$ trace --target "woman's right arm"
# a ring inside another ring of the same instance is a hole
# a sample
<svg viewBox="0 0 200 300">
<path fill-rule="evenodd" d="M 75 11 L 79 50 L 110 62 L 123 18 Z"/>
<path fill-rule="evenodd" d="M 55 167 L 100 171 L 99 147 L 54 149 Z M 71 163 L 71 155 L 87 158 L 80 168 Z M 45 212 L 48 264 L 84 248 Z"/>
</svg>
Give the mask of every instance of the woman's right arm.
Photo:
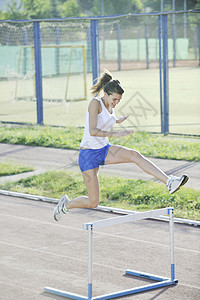
<svg viewBox="0 0 200 300">
<path fill-rule="evenodd" d="M 129 135 L 133 133 L 134 131 L 135 130 L 130 130 L 112 131 L 104 131 L 100 129 L 97 128 L 97 124 L 99 109 L 100 108 L 99 105 L 100 104 L 98 100 L 94 99 L 90 102 L 88 109 L 89 113 L 89 132 L 91 136 L 104 137 L 117 137 Z"/>
</svg>

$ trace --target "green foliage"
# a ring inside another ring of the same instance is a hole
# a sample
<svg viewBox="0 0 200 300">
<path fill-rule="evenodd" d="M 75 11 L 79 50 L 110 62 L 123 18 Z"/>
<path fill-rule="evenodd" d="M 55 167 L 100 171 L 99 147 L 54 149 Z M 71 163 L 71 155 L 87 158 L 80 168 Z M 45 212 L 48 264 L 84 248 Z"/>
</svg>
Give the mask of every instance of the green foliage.
<svg viewBox="0 0 200 300">
<path fill-rule="evenodd" d="M 76 0 L 69 0 L 65 2 L 60 6 L 60 8 L 61 14 L 60 12 L 61 17 L 65 18 L 66 17 L 75 17 L 79 15 L 79 9 L 78 4 Z"/>
<path fill-rule="evenodd" d="M 0 11 L 0 19 L 36 19 L 49 18 L 70 17 L 74 17 L 88 15 L 102 15 L 102 0 L 21 0 L 21 4 L 22 5 L 18 6 L 16 0 L 12 0 L 12 1 L 8 3 L 5 12 Z M 104 15 L 110 15 L 132 13 L 137 13 L 144 12 L 145 7 L 150 7 L 150 11 L 160 11 L 160 0 L 104 0 Z M 199 9 L 200 1 L 198 0 L 187 0 L 187 10 L 192 9 Z M 172 10 L 172 0 L 164 0 L 164 11 Z M 183 0 L 176 0 L 175 5 L 176 10 L 183 10 L 184 8 Z M 197 15 L 193 16 L 189 15 L 190 22 L 197 22 L 199 17 Z"/>
<path fill-rule="evenodd" d="M 38 0 L 22 0 L 22 4 L 24 8 L 24 11 L 26 15 L 26 18 L 31 19 L 40 19 L 52 17 L 51 12 L 52 11 L 51 2 L 50 0 L 42 0 L 44 1 Z"/>
<path fill-rule="evenodd" d="M 90 13 L 93 7 L 93 4 L 94 0 L 79 0 L 80 6 L 80 8 L 81 12 L 87 15 L 88 15 L 92 14 Z"/>
<path fill-rule="evenodd" d="M 62 195 L 66 193 L 71 197 L 75 197 L 81 194 L 86 194 L 86 190 L 85 185 L 82 179 L 81 174 L 78 175 L 64 171 L 50 171 L 43 174 L 37 176 L 33 176 L 25 179 L 22 179 L 14 183 L 7 183 L 0 186 L 0 188 L 5 189 L 19 191 L 31 194 L 53 197 L 58 198 Z"/>
<path fill-rule="evenodd" d="M 169 193 L 164 185 L 158 183 L 140 180 L 116 178 L 99 175 L 100 185 L 100 204 L 102 205 L 128 209 L 133 210 L 149 210 L 162 208 L 172 206 L 175 208 L 175 216 L 180 217 L 200 220 L 200 191 L 182 187 L 179 191 L 172 195 Z M 14 183 L 8 183 L 0 185 L 0 189 L 3 189 L 49 197 L 59 198 L 64 194 L 68 194 L 71 199 L 81 195 L 87 195 L 87 193 L 81 174 L 77 174 L 65 171 L 51 171 L 41 175 L 29 177 L 29 178 L 20 180 Z"/>
<path fill-rule="evenodd" d="M 1 20 L 10 19 L 14 19 L 18 20 L 21 19 L 25 19 L 26 15 L 26 14 L 23 9 L 21 3 L 19 7 L 16 1 L 17 0 L 13 0 L 7 3 L 6 11 L 0 11 L 0 18 Z"/>
<path fill-rule="evenodd" d="M 31 167 L 26 166 L 21 164 L 17 164 L 12 162 L 0 162 L 0 176 L 4 176 L 18 174 L 30 171 L 33 171 L 33 168 Z"/>
<path fill-rule="evenodd" d="M 0 11 L 0 18 L 2 19 L 41 19 L 45 18 L 74 17 L 88 15 L 92 15 L 96 14 L 101 15 L 101 0 L 21 0 L 21 4 L 19 8 L 17 5 L 16 0 L 12 0 L 12 2 L 7 5 L 5 13 Z M 104 0 L 104 14 L 107 15 L 120 14 L 141 12 L 143 8 L 142 1 L 140 0 Z"/>
<path fill-rule="evenodd" d="M 126 147 L 133 148 L 139 151 L 146 156 L 172 159 L 183 160 L 196 161 L 200 161 L 200 142 L 198 138 L 195 142 L 190 140 L 191 139 L 170 137 L 168 136 L 165 137 L 161 135 L 153 135 L 149 133 L 143 132 L 143 133 L 139 132 L 129 136 L 122 138 L 124 139 L 118 138 L 114 138 L 110 139 L 110 143 L 119 144 Z"/>
<path fill-rule="evenodd" d="M 144 156 L 172 159 L 194 161 L 200 161 L 200 142 L 199 138 L 191 140 L 188 138 L 172 137 L 160 135 L 155 135 L 145 132 L 136 132 L 132 135 L 121 138 L 113 138 L 109 141 L 114 144 L 118 144 L 129 148 L 139 150 Z M 3 143 L 19 144 L 39 146 L 61 148 L 79 150 L 81 141 L 83 134 L 83 129 L 74 127 L 59 128 L 53 127 L 34 126 L 12 127 L 4 127 L 0 127 L 0 142 Z"/>
<path fill-rule="evenodd" d="M 59 10 L 58 8 L 59 4 L 58 0 L 50 0 L 51 4 L 51 17 L 54 18 L 59 18 L 60 16 Z"/>
<path fill-rule="evenodd" d="M 78 128 L 71 127 L 65 128 L 43 127 L 37 126 L 27 126 L 25 127 L 18 127 L 20 128 L 12 127 L 0 127 L 0 141 L 4 143 L 20 144 L 29 145 L 48 147 L 62 148 L 69 149 L 79 149 L 80 144 L 82 137 L 82 130 Z"/>
<path fill-rule="evenodd" d="M 149 7 L 150 7 L 152 11 L 156 12 L 161 10 L 161 1 L 159 0 L 144 0 L 144 6 Z M 195 9 L 195 7 L 199 1 L 200 0 L 187 0 L 186 2 L 187 6 L 186 8 L 187 10 L 191 9 Z M 165 0 L 163 1 L 164 5 L 164 11 L 171 11 L 172 9 L 172 0 Z M 184 1 L 182 0 L 176 0 L 175 3 L 175 10 L 184 10 Z"/>
<path fill-rule="evenodd" d="M 112 15 L 119 14 L 134 13 L 141 12 L 143 7 L 142 2 L 141 0 L 104 0 L 104 15 Z M 93 13 L 97 15 L 102 15 L 101 6 L 101 1 L 97 0 L 94 0 Z"/>
<path fill-rule="evenodd" d="M 200 15 L 199 13 L 197 14 L 198 13 L 190 15 L 189 14 L 188 18 L 191 23 L 199 24 L 200 22 Z M 196 10 L 200 10 L 200 0 L 195 1 L 197 2 L 196 5 L 192 8 Z"/>
</svg>

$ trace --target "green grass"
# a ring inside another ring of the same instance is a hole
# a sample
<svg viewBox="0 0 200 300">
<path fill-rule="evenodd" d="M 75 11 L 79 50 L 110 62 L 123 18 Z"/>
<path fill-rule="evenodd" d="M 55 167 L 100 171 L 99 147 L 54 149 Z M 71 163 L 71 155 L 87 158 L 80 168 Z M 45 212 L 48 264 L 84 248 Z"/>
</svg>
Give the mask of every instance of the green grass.
<svg viewBox="0 0 200 300">
<path fill-rule="evenodd" d="M 74 149 L 78 150 L 80 146 L 81 138 L 82 140 L 83 129 L 72 127 L 62 128 L 48 127 L 34 126 L 12 127 L 6 127 L 2 126 L 4 127 L 0 127 L 0 142 L 2 143 L 19 144 L 36 146 L 49 147 L 61 148 L 70 149 Z"/>
<path fill-rule="evenodd" d="M 101 205 L 111 206 L 133 210 L 147 210 L 156 209 L 169 206 L 174 206 L 175 210 L 175 216 L 178 217 L 200 220 L 200 191 L 182 187 L 176 194 L 170 195 L 164 185 L 153 182 L 139 180 L 114 178 L 104 176 L 100 176 L 101 196 Z M 200 143 L 198 138 L 194 139 L 148 134 L 144 132 L 137 132 L 133 135 L 121 138 L 114 138 L 110 139 L 111 143 L 118 144 L 138 150 L 145 156 L 173 159 L 182 159 L 192 161 L 200 161 Z M 79 150 L 83 133 L 83 129 L 71 127 L 63 128 L 52 127 L 30 126 L 13 127 L 2 126 L 0 129 L 0 142 L 18 144 L 60 148 Z M 87 193 L 81 174 L 75 174 L 64 171 L 56 171 L 35 176 L 12 183 L 7 183 L 0 185 L 0 189 L 11 190 L 26 193 L 58 198 L 66 192 L 71 198 L 82 194 L 86 195 Z M 3 168 L 8 172 L 8 167 Z"/>
<path fill-rule="evenodd" d="M 183 187 L 177 192 L 172 195 L 169 193 L 164 185 L 158 183 L 140 180 L 124 179 L 117 177 L 99 176 L 100 184 L 101 205 L 130 209 L 131 210 L 149 210 L 172 206 L 175 208 L 175 217 L 187 218 L 196 220 L 200 220 L 200 191 L 195 190 Z M 20 192 L 57 198 L 66 193 L 72 198 L 82 195 L 87 195 L 86 189 L 81 174 L 77 174 L 66 171 L 50 171 L 43 174 L 23 179 L 13 183 L 0 184 L 0 189 L 10 190 Z"/>
<path fill-rule="evenodd" d="M 0 176 L 5 176 L 18 174 L 26 172 L 33 171 L 33 168 L 31 167 L 20 164 L 18 164 L 11 162 L 0 162 Z"/>
<path fill-rule="evenodd" d="M 156 135 L 144 132 L 135 132 L 134 134 L 126 137 L 109 139 L 111 143 L 121 145 L 138 150 L 145 156 L 161 158 L 194 161 L 200 161 L 200 139 L 191 139 L 184 137 L 180 137 Z M 5 143 L 29 145 L 60 148 L 79 150 L 80 144 L 83 134 L 83 128 L 71 127 L 62 128 L 52 127 L 30 126 L 12 127 L 2 126 L 0 129 L 0 142 Z"/>
<path fill-rule="evenodd" d="M 124 146 L 135 149 L 141 152 L 145 156 L 161 158 L 168 159 L 182 160 L 195 161 L 200 161 L 200 140 L 198 139 L 192 141 L 188 138 L 170 137 L 172 136 L 154 135 L 149 133 L 143 132 L 139 132 L 134 135 L 134 139 L 130 136 L 125 137 L 122 139 L 116 138 L 112 140 L 115 144 L 119 143 Z"/>
</svg>

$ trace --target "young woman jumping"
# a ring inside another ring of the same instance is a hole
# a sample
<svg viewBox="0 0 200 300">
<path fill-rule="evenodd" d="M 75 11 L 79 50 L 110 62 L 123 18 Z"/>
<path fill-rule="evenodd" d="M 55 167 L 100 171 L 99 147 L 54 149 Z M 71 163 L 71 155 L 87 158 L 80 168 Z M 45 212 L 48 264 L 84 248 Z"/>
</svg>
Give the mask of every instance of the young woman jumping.
<svg viewBox="0 0 200 300">
<path fill-rule="evenodd" d="M 121 137 L 133 134 L 135 130 L 127 130 L 109 131 L 112 126 L 116 123 L 122 123 L 129 117 L 126 116 L 116 119 L 114 112 L 114 109 L 121 99 L 124 92 L 123 88 L 118 80 L 113 80 L 111 73 L 106 70 L 104 72 L 97 82 L 91 89 L 94 97 L 89 104 L 86 116 L 84 135 L 80 145 L 79 164 L 86 187 L 87 188 L 88 196 L 80 196 L 72 200 L 69 199 L 67 195 L 62 196 L 55 208 L 53 214 L 55 220 L 59 221 L 62 213 L 67 213 L 67 211 L 73 208 L 95 208 L 98 206 L 100 197 L 99 188 L 98 171 L 100 165 L 127 163 L 134 163 L 139 166 L 142 170 L 158 179 L 165 184 L 171 194 L 175 192 L 188 181 L 188 176 L 184 175 L 177 177 L 173 176 L 169 177 L 154 164 L 138 152 L 138 151 L 117 145 L 110 145 L 108 138 L 111 137 Z M 100 93 L 103 89 L 104 95 L 100 98 Z"/>
</svg>

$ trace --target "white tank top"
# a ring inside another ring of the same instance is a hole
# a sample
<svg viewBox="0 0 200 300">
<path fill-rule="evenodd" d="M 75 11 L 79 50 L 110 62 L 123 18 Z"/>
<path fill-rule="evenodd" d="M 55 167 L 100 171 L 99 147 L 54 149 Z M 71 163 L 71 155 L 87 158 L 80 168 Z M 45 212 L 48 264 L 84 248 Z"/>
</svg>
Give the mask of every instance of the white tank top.
<svg viewBox="0 0 200 300">
<path fill-rule="evenodd" d="M 89 132 L 89 113 L 87 109 L 86 118 L 84 131 L 84 135 L 80 145 L 80 147 L 94 149 L 99 149 L 105 146 L 109 143 L 108 137 L 103 137 L 91 136 Z M 97 124 L 97 128 L 104 131 L 109 131 L 112 126 L 116 123 L 116 118 L 113 110 L 112 109 L 112 113 L 109 113 L 100 97 L 95 97 L 101 104 L 102 111 L 98 116 Z"/>
</svg>

